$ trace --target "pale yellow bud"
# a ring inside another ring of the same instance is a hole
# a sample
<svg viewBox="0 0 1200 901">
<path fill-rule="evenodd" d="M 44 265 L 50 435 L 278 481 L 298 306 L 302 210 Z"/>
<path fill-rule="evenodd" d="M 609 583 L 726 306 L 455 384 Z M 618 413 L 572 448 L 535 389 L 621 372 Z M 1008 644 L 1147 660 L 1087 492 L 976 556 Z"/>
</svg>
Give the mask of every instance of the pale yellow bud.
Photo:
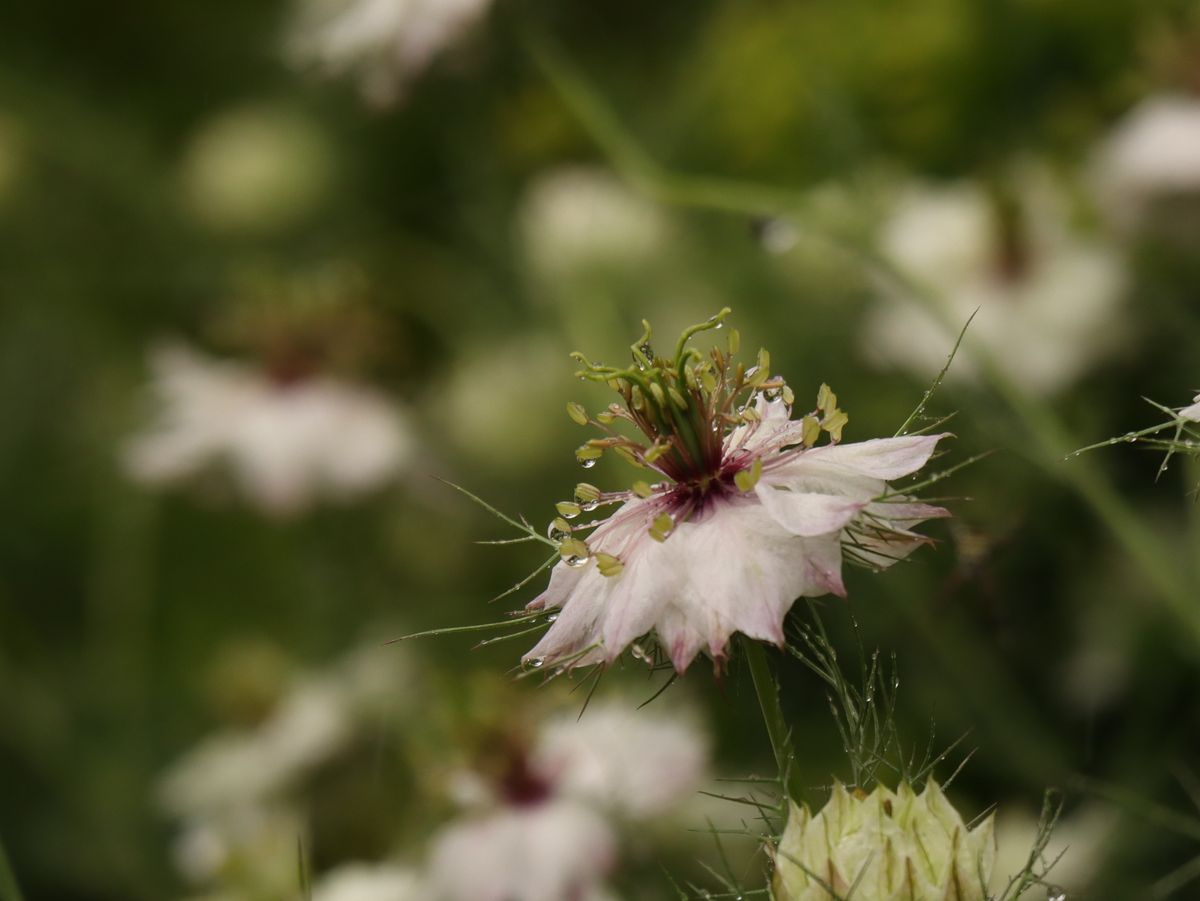
<svg viewBox="0 0 1200 901">
<path fill-rule="evenodd" d="M 906 782 L 894 792 L 880 785 L 869 794 L 851 793 L 838 783 L 825 807 L 815 815 L 791 802 L 788 821 L 775 853 L 775 869 L 772 884 L 775 901 L 830 901 L 830 897 L 846 897 L 852 889 L 854 901 L 984 901 L 995 858 L 994 826 L 991 814 L 973 829 L 969 829 L 932 778 L 918 796 Z"/>
</svg>

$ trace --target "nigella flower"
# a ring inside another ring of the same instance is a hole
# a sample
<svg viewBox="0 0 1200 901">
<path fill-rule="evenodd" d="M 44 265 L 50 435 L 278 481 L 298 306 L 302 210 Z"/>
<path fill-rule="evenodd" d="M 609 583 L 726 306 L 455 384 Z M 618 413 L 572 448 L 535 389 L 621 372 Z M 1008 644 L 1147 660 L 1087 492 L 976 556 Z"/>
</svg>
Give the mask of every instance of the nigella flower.
<svg viewBox="0 0 1200 901">
<path fill-rule="evenodd" d="M 851 896 L 862 901 L 986 901 L 996 853 L 992 815 L 970 830 L 932 778 L 918 794 L 905 782 L 894 793 L 881 785 L 868 794 L 835 785 L 829 802 L 815 815 L 791 801 L 787 824 L 776 851 L 772 896 L 780 901 L 824 901 Z"/>
<path fill-rule="evenodd" d="M 394 103 L 401 97 L 409 81 L 425 69 L 440 52 L 455 41 L 485 14 L 491 0 L 302 0 L 284 51 L 297 66 L 319 70 L 328 75 L 340 75 L 350 70 L 357 74 L 365 100 L 380 106 Z"/>
<path fill-rule="evenodd" d="M 983 351 L 1008 378 L 1031 393 L 1047 395 L 1065 390 L 1102 357 L 1120 348 L 1123 332 L 1119 325 L 1126 274 L 1119 252 L 1101 238 L 1078 229 L 1066 195 L 1046 172 L 1033 168 L 1014 173 L 1006 192 L 967 182 L 939 186 L 913 185 L 904 192 L 880 230 L 879 249 L 910 284 L 880 278 L 880 300 L 867 313 L 862 334 L 863 353 L 874 362 L 909 370 L 922 378 L 933 378 L 943 367 L 959 329 L 970 319 L 960 354 L 946 376 L 953 380 L 979 377 L 973 356 Z"/>
<path fill-rule="evenodd" d="M 1193 234 L 1200 209 L 1200 99 L 1182 94 L 1162 94 L 1146 98 L 1123 117 L 1097 151 L 1093 173 L 1103 207 L 1116 226 L 1129 229 L 1150 228 L 1165 236 L 1187 237 Z"/>
<path fill-rule="evenodd" d="M 684 332 L 670 358 L 655 357 L 647 333 L 633 348 L 634 365 L 622 369 L 583 362 L 582 377 L 610 384 L 623 399 L 591 419 L 577 403 L 567 409 L 579 424 L 593 423 L 609 434 L 586 443 L 575 453 L 586 468 L 608 450 L 657 475 L 659 482 L 637 481 L 631 491 L 605 492 L 585 483 L 576 490 L 576 502 L 562 503 L 554 527 L 563 559 L 553 568 L 548 588 L 528 606 L 533 610 L 556 611 L 556 619 L 538 644 L 524 658 L 528 664 L 567 667 L 612 662 L 631 643 L 652 631 L 677 670 L 682 672 L 702 649 L 720 664 L 733 633 L 782 645 L 784 617 L 798 596 L 846 595 L 840 568 L 844 556 L 881 570 L 928 540 L 911 529 L 925 519 L 949 515 L 946 510 L 892 494 L 886 481 L 908 476 L 926 464 L 942 435 L 914 435 L 841 444 L 846 417 L 829 388 L 822 386 L 815 411 L 793 419 L 793 392 L 780 378 L 771 376 L 765 350 L 751 369 L 733 362 L 738 333 L 731 333 L 729 354 L 715 348 L 709 358 L 687 345 L 693 333 L 719 327 L 728 310 Z M 621 506 L 607 518 L 573 527 L 567 520 L 613 502 Z M 619 419 L 646 437 L 640 442 L 610 428 Z"/>
<path fill-rule="evenodd" d="M 416 901 L 429 898 L 429 894 L 419 874 L 397 864 L 381 864 L 371 865 L 358 863 L 354 864 L 344 864 L 323 875 L 313 888 L 312 901 Z"/>
<path fill-rule="evenodd" d="M 158 350 L 152 360 L 157 408 L 155 421 L 128 444 L 124 461 L 132 478 L 151 485 L 180 483 L 219 466 L 227 467 L 238 487 L 257 508 L 274 515 L 297 514 L 318 499 L 349 500 L 381 485 L 395 474 L 411 452 L 412 438 L 394 405 L 369 388 L 323 375 L 281 376 L 240 363 L 214 360 L 181 345 Z"/>
<path fill-rule="evenodd" d="M 697 788 L 707 763 L 707 743 L 701 731 L 684 719 L 648 713 L 612 702 L 587 710 L 581 719 L 573 714 L 548 723 L 528 746 L 515 741 L 501 747 L 502 763 L 491 786 L 476 776 L 467 777 L 476 809 L 443 830 L 434 840 L 428 871 L 432 897 L 453 901 L 599 901 L 607 896 L 602 883 L 618 857 L 617 822 L 663 815 Z"/>
</svg>

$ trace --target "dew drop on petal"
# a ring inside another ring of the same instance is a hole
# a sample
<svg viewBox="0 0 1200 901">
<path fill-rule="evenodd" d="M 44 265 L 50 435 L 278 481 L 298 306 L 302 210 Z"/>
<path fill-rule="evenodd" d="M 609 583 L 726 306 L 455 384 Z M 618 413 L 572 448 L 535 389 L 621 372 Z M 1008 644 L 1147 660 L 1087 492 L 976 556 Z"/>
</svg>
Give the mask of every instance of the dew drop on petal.
<svg viewBox="0 0 1200 901">
<path fill-rule="evenodd" d="M 544 658 L 532 658 L 526 661 L 525 664 L 529 669 L 538 669 L 542 667 L 545 662 Z"/>
<path fill-rule="evenodd" d="M 549 623 L 553 623 L 557 621 L 559 614 L 557 613 L 550 613 L 545 616 L 545 622 Z"/>
</svg>

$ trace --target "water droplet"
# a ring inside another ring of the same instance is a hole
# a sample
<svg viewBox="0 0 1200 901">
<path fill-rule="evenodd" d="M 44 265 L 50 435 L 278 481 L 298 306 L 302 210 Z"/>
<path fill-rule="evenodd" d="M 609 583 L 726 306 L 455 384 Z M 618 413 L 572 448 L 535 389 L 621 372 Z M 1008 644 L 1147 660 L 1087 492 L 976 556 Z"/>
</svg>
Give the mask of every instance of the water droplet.
<svg viewBox="0 0 1200 901">
<path fill-rule="evenodd" d="M 653 660 L 651 656 L 640 644 L 635 642 L 631 646 L 631 653 L 634 658 L 642 661 L 648 664 L 653 664 Z"/>
<path fill-rule="evenodd" d="M 563 563 L 572 568 L 579 568 L 585 565 L 588 561 L 588 557 L 577 555 L 572 555 L 565 557 Z"/>
<path fill-rule="evenodd" d="M 1066 901 L 1067 895 L 1063 889 L 1052 886 L 1047 888 L 1047 901 Z"/>
<path fill-rule="evenodd" d="M 547 529 L 547 537 L 556 543 L 560 543 L 570 537 L 571 533 L 557 527 L 555 523 L 551 522 Z"/>
<path fill-rule="evenodd" d="M 581 510 L 584 512 L 592 512 L 597 509 L 599 505 L 599 501 L 591 501 L 581 505 Z"/>
<path fill-rule="evenodd" d="M 526 661 L 526 666 L 531 669 L 538 669 L 542 667 L 545 662 L 544 658 L 532 658 Z"/>
<path fill-rule="evenodd" d="M 585 469 L 589 469 L 593 468 L 596 464 L 596 459 L 585 459 L 580 461 L 580 465 Z"/>
<path fill-rule="evenodd" d="M 557 613 L 550 613 L 545 616 L 545 621 L 548 623 L 553 623 L 557 621 L 559 614 Z"/>
</svg>

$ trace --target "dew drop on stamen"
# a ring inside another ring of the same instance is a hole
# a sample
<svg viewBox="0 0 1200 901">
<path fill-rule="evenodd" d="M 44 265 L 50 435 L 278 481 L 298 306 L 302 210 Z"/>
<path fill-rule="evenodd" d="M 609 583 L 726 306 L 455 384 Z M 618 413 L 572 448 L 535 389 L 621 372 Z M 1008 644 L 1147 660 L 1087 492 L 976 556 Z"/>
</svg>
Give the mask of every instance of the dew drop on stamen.
<svg viewBox="0 0 1200 901">
<path fill-rule="evenodd" d="M 593 468 L 596 464 L 596 459 L 585 459 L 580 461 L 579 461 L 581 466 L 585 469 L 589 469 Z"/>
<path fill-rule="evenodd" d="M 545 662 L 544 658 L 532 658 L 525 662 L 525 667 L 532 669 L 538 669 L 542 667 Z"/>
<path fill-rule="evenodd" d="M 1050 887 L 1047 891 L 1047 901 L 1066 901 L 1067 895 L 1065 891 L 1060 888 L 1054 887 Z"/>
<path fill-rule="evenodd" d="M 581 505 L 581 510 L 588 513 L 592 512 L 597 509 L 599 505 L 599 501 L 591 501 Z"/>
<path fill-rule="evenodd" d="M 553 623 L 557 621 L 559 614 L 557 613 L 550 613 L 545 616 L 545 622 L 549 623 Z"/>
<path fill-rule="evenodd" d="M 589 558 L 577 555 L 571 555 L 563 559 L 563 561 L 568 567 L 575 568 L 579 568 L 587 564 Z"/>
</svg>

